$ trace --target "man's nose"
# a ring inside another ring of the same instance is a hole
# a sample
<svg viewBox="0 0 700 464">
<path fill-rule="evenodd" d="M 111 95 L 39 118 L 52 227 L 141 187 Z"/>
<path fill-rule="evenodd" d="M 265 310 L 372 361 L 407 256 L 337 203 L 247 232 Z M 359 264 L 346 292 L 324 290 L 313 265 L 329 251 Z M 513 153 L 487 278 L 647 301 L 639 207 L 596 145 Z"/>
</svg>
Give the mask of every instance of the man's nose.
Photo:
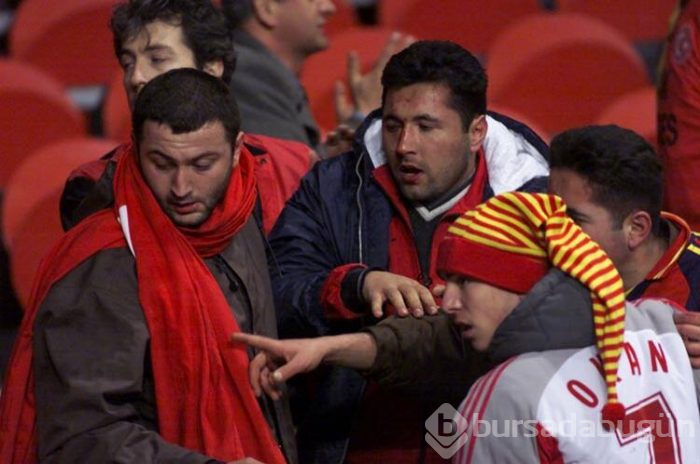
<svg viewBox="0 0 700 464">
<path fill-rule="evenodd" d="M 414 149 L 414 131 L 409 127 L 402 128 L 397 141 L 396 146 L 396 152 L 399 154 L 406 154 L 411 153 Z"/>
<path fill-rule="evenodd" d="M 462 305 L 460 287 L 455 283 L 451 282 L 447 282 L 445 291 L 442 298 L 442 306 L 443 310 L 449 314 L 452 314 L 461 309 L 462 309 Z"/>
<path fill-rule="evenodd" d="M 177 198 L 185 198 L 191 193 L 192 189 L 191 184 L 187 170 L 183 168 L 179 168 L 174 173 L 171 185 L 171 193 Z"/>
<path fill-rule="evenodd" d="M 142 64 L 137 60 L 133 65 L 133 67 L 128 71 L 127 80 L 127 84 L 130 88 L 133 93 L 136 94 L 148 83 L 149 77 L 148 73 L 143 64 Z"/>
<path fill-rule="evenodd" d="M 321 0 L 320 10 L 322 15 L 326 17 L 329 17 L 335 14 L 337 10 L 337 8 L 333 0 Z"/>
</svg>

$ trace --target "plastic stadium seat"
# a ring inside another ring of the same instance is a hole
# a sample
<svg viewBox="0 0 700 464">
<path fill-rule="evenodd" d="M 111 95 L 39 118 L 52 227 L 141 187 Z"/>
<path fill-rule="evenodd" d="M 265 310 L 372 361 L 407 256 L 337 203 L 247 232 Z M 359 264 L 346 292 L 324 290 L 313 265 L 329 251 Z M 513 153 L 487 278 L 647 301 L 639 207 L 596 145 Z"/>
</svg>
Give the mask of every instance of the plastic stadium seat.
<svg viewBox="0 0 700 464">
<path fill-rule="evenodd" d="M 336 121 L 333 91 L 335 81 L 346 78 L 347 72 L 347 56 L 350 51 L 356 51 L 359 55 L 363 72 L 369 70 L 376 61 L 384 47 L 391 33 L 390 29 L 359 27 L 346 30 L 333 37 L 329 48 L 310 57 L 305 64 L 302 74 L 302 83 L 307 92 L 313 113 L 321 127 L 326 130 L 330 130 L 336 127 Z"/>
<path fill-rule="evenodd" d="M 116 4 L 117 0 L 64 0 L 49 2 L 45 0 L 23 0 L 18 7 L 9 38 L 10 56 L 35 65 L 54 76 L 66 86 L 102 85 L 108 83 L 118 65 L 112 47 L 112 37 L 109 25 L 112 7 Z"/>
<path fill-rule="evenodd" d="M 525 18 L 505 30 L 496 40 L 488 52 L 487 70 L 489 77 L 489 101 L 527 115 L 552 135 L 567 128 L 593 122 L 601 109 L 622 94 L 650 85 L 643 62 L 627 39 L 610 26 L 594 18 L 575 14 L 540 14 Z"/>
<path fill-rule="evenodd" d="M 360 26 L 357 16 L 353 7 L 348 0 L 335 0 L 336 12 L 329 20 L 325 28 L 326 33 L 330 36 L 333 36 L 347 29 Z"/>
<path fill-rule="evenodd" d="M 98 158 L 114 147 L 117 143 L 99 139 L 74 139 L 55 144 L 36 153 L 21 166 L 9 185 L 4 200 L 3 223 L 10 264 L 11 279 L 17 296 L 22 306 L 26 305 L 35 273 L 42 258 L 63 234 L 60 222 L 58 206 L 62 189 L 69 172 L 81 164 Z"/>
<path fill-rule="evenodd" d="M 597 18 L 613 26 L 633 41 L 640 41 L 661 40 L 667 35 L 669 27 L 669 19 L 678 0 L 557 0 L 559 11 L 566 12 L 583 13 Z"/>
<path fill-rule="evenodd" d="M 390 28 L 395 27 L 399 19 L 403 16 L 404 12 L 414 4 L 422 0 L 380 0 L 378 3 L 378 24 L 381 26 Z"/>
<path fill-rule="evenodd" d="M 106 137 L 117 140 L 128 140 L 131 133 L 131 114 L 123 85 L 123 75 L 120 70 L 114 76 L 108 88 L 105 100 L 102 109 L 103 131 Z"/>
<path fill-rule="evenodd" d="M 599 124 L 616 124 L 634 131 L 643 137 L 657 149 L 657 113 L 656 90 L 653 86 L 649 86 L 620 96 L 604 109 L 598 117 L 596 123 Z"/>
<path fill-rule="evenodd" d="M 82 115 L 63 92 L 60 84 L 40 71 L 26 64 L 0 59 L 0 134 L 1 145 L 0 150 L 0 189 L 2 189 L 15 167 L 34 150 L 44 145 L 63 138 L 81 136 L 85 134 L 85 122 Z"/>
<path fill-rule="evenodd" d="M 542 139 L 548 144 L 551 140 L 551 136 L 548 132 L 538 125 L 538 123 L 533 120 L 528 115 L 504 106 L 496 104 L 491 104 L 489 103 L 487 107 L 488 111 L 492 111 L 516 120 L 526 125 Z"/>
<path fill-rule="evenodd" d="M 34 277 L 41 261 L 50 249 L 63 234 L 58 216 L 57 207 L 60 193 L 54 193 L 27 211 L 27 215 L 17 229 L 18 234 L 22 237 L 10 251 L 10 278 L 17 298 L 22 308 L 26 308 L 32 287 Z"/>
<path fill-rule="evenodd" d="M 540 0 L 490 0 L 486 1 L 468 0 L 413 0 L 394 12 L 381 13 L 382 17 L 386 14 L 394 14 L 394 18 L 386 18 L 390 22 L 385 25 L 425 39 L 450 40 L 460 44 L 475 54 L 482 54 L 502 30 L 524 16 L 541 12 L 542 8 Z"/>
<path fill-rule="evenodd" d="M 32 153 L 21 163 L 8 181 L 3 197 L 2 214 L 2 234 L 7 248 L 11 253 L 17 238 L 22 236 L 18 231 L 36 205 L 45 202 L 47 198 L 55 200 L 46 216 L 54 219 L 46 226 L 57 235 L 60 231 L 58 198 L 71 171 L 84 163 L 98 159 L 116 146 L 117 142 L 102 139 L 86 138 L 74 138 L 57 142 L 43 147 Z"/>
</svg>

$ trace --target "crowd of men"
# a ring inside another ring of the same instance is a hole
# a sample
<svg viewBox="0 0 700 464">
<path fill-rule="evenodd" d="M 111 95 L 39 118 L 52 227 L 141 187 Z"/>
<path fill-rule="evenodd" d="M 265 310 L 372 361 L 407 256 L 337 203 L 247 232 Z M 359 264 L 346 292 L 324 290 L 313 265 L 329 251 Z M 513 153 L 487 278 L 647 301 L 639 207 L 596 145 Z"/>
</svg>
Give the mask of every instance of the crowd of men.
<svg viewBox="0 0 700 464">
<path fill-rule="evenodd" d="M 208 0 L 134 0 L 116 5 L 110 25 L 132 115 L 132 139 L 70 175 L 60 205 L 66 234 L 43 261 L 16 342 L 0 400 L 0 462 L 72 462 L 293 463 L 454 462 L 691 462 L 700 455 L 695 433 L 700 427 L 694 368 L 700 365 L 700 240 L 681 217 L 663 211 L 663 171 L 654 148 L 634 132 L 615 126 L 577 127 L 557 135 L 549 146 L 525 124 L 488 110 L 486 73 L 476 57 L 458 44 L 392 35 L 375 69 L 364 75 L 351 65 L 350 90 L 338 89 L 336 103 L 342 124 L 324 143 L 298 78 L 305 59 L 329 45 L 322 27 L 335 10 L 332 0 L 222 0 L 221 11 Z M 439 420 L 459 427 L 459 438 L 440 445 L 425 427 L 446 402 L 460 415 Z M 482 435 L 482 423 L 514 424 L 515 436 Z M 572 416 L 575 424 L 589 424 L 593 432 L 568 434 L 560 426 Z"/>
</svg>

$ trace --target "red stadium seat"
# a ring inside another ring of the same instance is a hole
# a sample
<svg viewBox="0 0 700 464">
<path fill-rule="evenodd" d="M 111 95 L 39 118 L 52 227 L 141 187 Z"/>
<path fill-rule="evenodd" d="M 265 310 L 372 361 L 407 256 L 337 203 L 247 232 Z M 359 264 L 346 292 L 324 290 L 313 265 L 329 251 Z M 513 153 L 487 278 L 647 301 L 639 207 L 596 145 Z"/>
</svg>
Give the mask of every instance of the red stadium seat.
<svg viewBox="0 0 700 464">
<path fill-rule="evenodd" d="M 58 198 L 71 171 L 84 163 L 98 159 L 116 146 L 116 142 L 103 139 L 83 138 L 74 138 L 57 142 L 43 147 L 27 156 L 17 168 L 9 180 L 4 193 L 2 212 L 2 234 L 7 248 L 11 253 L 17 238 L 21 235 L 18 231 L 36 205 L 45 202 L 47 198 L 52 198 L 51 212 L 44 215 L 56 219 L 49 225 L 57 233 L 56 225 L 60 230 L 58 203 Z"/>
<path fill-rule="evenodd" d="M 669 19 L 678 0 L 558 0 L 558 7 L 561 12 L 570 13 L 583 13 L 599 19 L 609 24 L 620 31 L 631 40 L 638 41 L 660 40 L 666 37 L 669 29 Z"/>
<path fill-rule="evenodd" d="M 396 27 L 397 23 L 407 9 L 408 10 L 414 4 L 422 0 L 380 0 L 378 3 L 378 24 L 383 27 L 390 28 Z"/>
<path fill-rule="evenodd" d="M 528 115 L 504 106 L 496 104 L 491 104 L 489 103 L 487 107 L 488 111 L 492 111 L 506 116 L 524 124 L 530 128 L 534 132 L 545 142 L 549 143 L 551 139 L 551 135 L 534 121 Z"/>
<path fill-rule="evenodd" d="M 354 9 L 349 0 L 335 0 L 336 12 L 329 20 L 325 28 L 326 33 L 331 37 L 347 29 L 359 26 L 359 22 Z"/>
<path fill-rule="evenodd" d="M 64 138 L 82 136 L 86 131 L 83 116 L 62 91 L 60 84 L 40 71 L 26 64 L 0 59 L 0 134 L 2 141 L 0 171 L 0 189 L 3 188 L 8 178 L 17 165 L 36 149 L 44 145 Z"/>
<path fill-rule="evenodd" d="M 58 206 L 60 191 L 53 193 L 28 210 L 23 222 L 17 227 L 17 232 L 21 238 L 12 249 L 9 257 L 10 265 L 10 277 L 17 299 L 22 307 L 26 308 L 32 287 L 34 277 L 42 259 L 63 234 L 59 219 Z"/>
<path fill-rule="evenodd" d="M 656 90 L 653 86 L 649 86 L 620 96 L 605 108 L 598 117 L 596 123 L 599 124 L 616 124 L 634 131 L 643 137 L 657 149 L 657 113 Z"/>
<path fill-rule="evenodd" d="M 524 18 L 504 31 L 488 51 L 489 101 L 527 115 L 551 134 L 575 126 L 592 123 L 602 108 L 622 94 L 649 85 L 649 81 L 644 64 L 626 38 L 607 24 L 584 15 L 568 14 L 541 14 Z"/>
<path fill-rule="evenodd" d="M 539 0 L 501 0 L 497 1 L 453 0 L 414 0 L 392 13 L 381 13 L 394 15 L 385 26 L 392 27 L 420 38 L 431 39 L 450 40 L 460 44 L 475 54 L 483 54 L 500 32 L 524 16 L 541 12 L 542 8 Z"/>
<path fill-rule="evenodd" d="M 347 72 L 347 57 L 349 52 L 355 50 L 359 55 L 363 72 L 369 70 L 376 61 L 390 36 L 391 31 L 387 29 L 359 27 L 346 30 L 333 37 L 329 48 L 310 57 L 305 64 L 302 74 L 302 82 L 307 92 L 313 113 L 321 127 L 326 130 L 331 130 L 337 125 L 336 120 L 333 93 L 334 83 L 338 80 L 345 79 Z"/>
<path fill-rule="evenodd" d="M 53 76 L 67 86 L 102 85 L 108 83 L 118 65 L 112 47 L 112 36 L 109 25 L 112 9 L 117 0 L 64 0 L 49 2 L 45 0 L 23 0 L 18 7 L 9 38 L 10 54 L 13 58 L 33 64 Z"/>
</svg>

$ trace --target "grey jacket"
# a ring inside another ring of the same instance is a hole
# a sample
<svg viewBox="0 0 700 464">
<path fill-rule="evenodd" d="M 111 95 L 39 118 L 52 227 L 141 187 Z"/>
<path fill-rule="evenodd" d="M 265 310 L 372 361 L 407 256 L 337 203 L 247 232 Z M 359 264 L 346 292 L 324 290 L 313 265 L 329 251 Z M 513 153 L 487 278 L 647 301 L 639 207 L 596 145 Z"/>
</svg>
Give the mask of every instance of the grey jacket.
<svg viewBox="0 0 700 464">
<path fill-rule="evenodd" d="M 378 347 L 376 360 L 367 375 L 383 385 L 397 387 L 412 384 L 424 385 L 446 395 L 446 400 L 464 395 L 473 381 L 488 370 L 488 366 L 499 363 L 512 356 L 528 352 L 570 348 L 581 348 L 594 343 L 592 312 L 589 292 L 579 283 L 557 269 L 552 269 L 527 295 L 498 328 L 486 356 L 476 353 L 461 337 L 459 332 L 445 312 L 419 319 L 390 317 L 380 324 L 364 329 L 374 337 Z"/>
<path fill-rule="evenodd" d="M 313 116 L 303 87 L 293 72 L 257 40 L 243 30 L 236 30 L 233 34 L 236 53 L 236 68 L 232 78 L 232 88 L 239 106 L 242 122 L 242 131 L 297 141 L 307 144 L 319 154 L 321 149 L 319 128 Z"/>
<path fill-rule="evenodd" d="M 36 384 L 37 431 L 39 461 L 53 463 L 98 462 L 150 462 L 207 463 L 210 458 L 164 441 L 158 433 L 158 422 L 149 352 L 149 333 L 138 297 L 138 287 L 134 258 L 126 247 L 101 251 L 73 270 L 53 287 L 40 307 L 35 324 L 33 365 Z M 243 331 L 276 337 L 275 317 L 261 235 L 252 217 L 222 253 L 205 261 L 220 287 Z M 297 460 L 291 419 L 286 403 L 263 400 L 260 405 L 291 463 Z"/>
</svg>

